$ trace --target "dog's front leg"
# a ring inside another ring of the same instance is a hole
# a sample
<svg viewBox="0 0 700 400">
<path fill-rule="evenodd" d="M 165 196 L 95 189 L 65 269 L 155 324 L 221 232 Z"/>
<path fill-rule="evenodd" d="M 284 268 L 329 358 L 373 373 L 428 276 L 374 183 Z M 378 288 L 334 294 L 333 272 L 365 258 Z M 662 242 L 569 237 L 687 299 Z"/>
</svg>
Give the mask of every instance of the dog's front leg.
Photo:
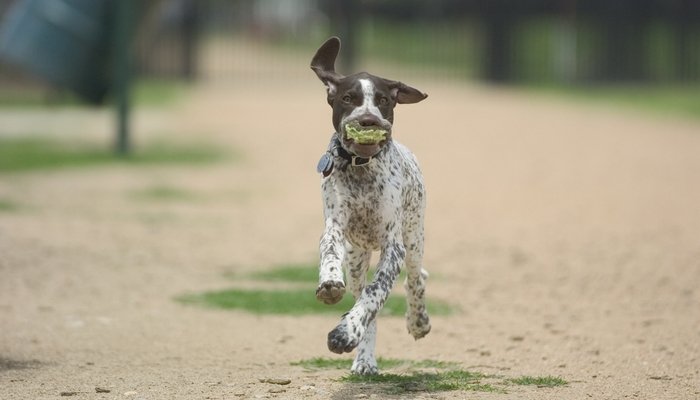
<svg viewBox="0 0 700 400">
<path fill-rule="evenodd" d="M 320 241 L 320 254 L 319 285 L 316 291 L 316 298 L 320 301 L 326 304 L 335 304 L 341 300 L 345 292 L 345 286 L 343 278 L 342 263 L 345 253 L 345 238 L 343 234 L 343 229 L 342 222 L 345 218 L 336 210 L 338 209 L 335 205 L 336 200 L 332 185 L 326 180 L 323 185 L 325 225 L 325 229 Z"/>
<path fill-rule="evenodd" d="M 328 349 L 336 353 L 350 352 L 358 345 L 368 327 L 384 304 L 390 292 L 404 262 L 405 256 L 405 249 L 400 239 L 400 234 L 396 239 L 391 241 L 383 248 L 373 282 L 365 287 L 352 309 L 345 314 L 339 324 L 328 335 Z"/>
<path fill-rule="evenodd" d="M 340 226 L 333 218 L 326 219 L 326 227 L 320 242 L 320 254 L 319 285 L 316 291 L 316 298 L 326 304 L 335 304 L 341 300 L 345 292 L 345 287 L 341 262 L 344 256 L 344 240 Z"/>
</svg>

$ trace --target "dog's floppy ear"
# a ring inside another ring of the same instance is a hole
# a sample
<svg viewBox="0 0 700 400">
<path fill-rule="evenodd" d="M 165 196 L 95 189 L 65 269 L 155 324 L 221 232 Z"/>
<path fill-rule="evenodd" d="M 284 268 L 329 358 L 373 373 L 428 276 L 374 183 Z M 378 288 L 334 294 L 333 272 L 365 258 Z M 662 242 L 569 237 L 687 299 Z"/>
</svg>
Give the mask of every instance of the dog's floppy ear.
<svg viewBox="0 0 700 400">
<path fill-rule="evenodd" d="M 317 51 L 311 62 L 310 68 L 316 73 L 319 78 L 327 87 L 329 98 L 335 95 L 339 82 L 344 77 L 335 71 L 335 61 L 339 53 L 341 44 L 340 39 L 334 36 L 325 41 Z"/>
<path fill-rule="evenodd" d="M 387 81 L 388 84 L 394 97 L 399 104 L 410 104 L 419 102 L 427 98 L 429 96 L 427 94 L 419 90 L 405 84 L 401 82 L 395 81 Z"/>
</svg>

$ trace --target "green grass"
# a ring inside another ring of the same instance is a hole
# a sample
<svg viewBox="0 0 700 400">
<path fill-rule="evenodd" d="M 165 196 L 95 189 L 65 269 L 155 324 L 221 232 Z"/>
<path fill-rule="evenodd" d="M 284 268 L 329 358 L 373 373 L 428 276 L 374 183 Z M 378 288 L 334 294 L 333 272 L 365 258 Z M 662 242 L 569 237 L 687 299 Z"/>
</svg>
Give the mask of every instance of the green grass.
<svg viewBox="0 0 700 400">
<path fill-rule="evenodd" d="M 420 372 L 414 372 L 406 374 L 393 374 L 391 373 L 367 376 L 350 374 L 341 378 L 341 381 L 352 383 L 361 383 L 378 385 L 382 391 L 391 394 L 403 394 L 409 392 L 429 392 L 454 391 L 499 392 L 503 393 L 504 389 L 500 388 L 489 383 L 482 383 L 482 380 L 491 377 L 481 373 L 462 370 L 449 370 L 434 373 Z"/>
<path fill-rule="evenodd" d="M 295 366 L 300 366 L 306 369 L 336 369 L 343 370 L 350 369 L 352 365 L 352 360 L 344 358 L 331 358 L 317 357 L 309 359 L 302 360 L 295 362 L 291 362 L 290 365 Z"/>
<path fill-rule="evenodd" d="M 318 264 L 290 264 L 280 266 L 270 270 L 266 270 L 252 273 L 247 276 L 253 279 L 263 281 L 284 282 L 294 282 L 314 284 L 318 281 Z M 402 282 L 405 278 L 405 271 L 402 270 L 396 282 Z M 369 270 L 367 279 L 371 281 L 373 277 L 373 270 Z M 237 279 L 239 275 L 233 274 L 229 274 L 230 278 Z"/>
<path fill-rule="evenodd" d="M 700 118 L 700 86 L 696 85 L 675 86 L 671 85 L 663 86 L 624 85 L 590 86 L 573 86 L 569 87 L 551 86 L 535 86 L 525 87 L 541 93 L 567 97 L 572 99 L 591 103 L 642 110 L 647 110 L 659 114 L 680 115 Z"/>
<path fill-rule="evenodd" d="M 238 309 L 257 314 L 297 315 L 314 314 L 338 314 L 351 308 L 354 302 L 351 295 L 346 294 L 340 302 L 334 305 L 326 305 L 319 302 L 315 297 L 315 287 L 298 289 L 272 290 L 231 289 L 178 296 L 177 300 L 183 303 L 223 309 Z M 406 314 L 406 302 L 403 296 L 394 295 L 389 297 L 379 315 L 402 316 Z M 453 308 L 445 303 L 434 301 L 428 301 L 428 312 L 433 315 L 447 315 L 453 312 Z"/>
<path fill-rule="evenodd" d="M 149 187 L 132 192 L 133 197 L 143 200 L 164 201 L 174 201 L 191 200 L 196 198 L 195 194 L 182 188 L 166 185 L 156 185 Z"/>
<path fill-rule="evenodd" d="M 248 276 L 256 280 L 269 281 L 300 282 L 301 283 L 313 283 L 318 281 L 318 266 L 314 264 L 291 264 L 280 266 L 274 269 L 255 272 Z"/>
<path fill-rule="evenodd" d="M 175 299 L 183 304 L 190 304 L 214 308 L 243 310 L 258 314 L 296 315 L 315 314 L 338 314 L 351 308 L 354 303 L 352 295 L 347 292 L 340 302 L 334 305 L 326 305 L 319 302 L 314 296 L 318 278 L 318 270 L 315 264 L 291 264 L 242 276 L 231 273 L 225 275 L 231 279 L 248 278 L 262 282 L 283 282 L 295 285 L 292 289 L 244 289 L 234 288 L 223 290 L 181 295 Z M 404 296 L 396 295 L 390 295 L 379 315 L 398 316 L 404 316 L 406 312 L 406 300 Z M 455 312 L 455 308 L 449 304 L 442 302 L 428 299 L 427 304 L 428 312 L 433 315 L 449 315 Z"/>
<path fill-rule="evenodd" d="M 16 202 L 9 200 L 0 198 L 0 212 L 10 212 L 17 211 L 20 207 Z"/>
<path fill-rule="evenodd" d="M 406 367 L 416 369 L 434 368 L 439 369 L 453 369 L 458 367 L 458 363 L 445 361 L 429 360 L 408 360 L 387 358 L 377 357 L 378 367 L 383 370 L 399 367 Z M 332 369 L 347 370 L 351 368 L 352 364 L 352 359 L 318 357 L 290 363 L 293 366 L 300 366 L 306 369 Z"/>
<path fill-rule="evenodd" d="M 339 378 L 343 383 L 372 385 L 376 391 L 394 395 L 399 395 L 414 392 L 468 391 L 506 393 L 509 386 L 518 385 L 530 385 L 539 388 L 550 388 L 564 386 L 569 383 L 560 377 L 546 376 L 539 377 L 525 376 L 517 378 L 506 378 L 496 375 L 488 375 L 480 372 L 463 370 L 459 368 L 459 363 L 454 362 L 431 360 L 410 360 L 377 358 L 377 362 L 380 370 L 384 371 L 399 368 L 404 370 L 400 373 L 389 372 L 369 376 L 350 374 Z M 328 369 L 333 370 L 349 370 L 352 364 L 352 360 L 347 358 L 326 358 L 320 357 L 289 363 L 293 366 L 300 366 L 308 370 Z M 433 369 L 437 371 L 426 372 L 425 369 Z"/>
<path fill-rule="evenodd" d="M 547 376 L 538 377 L 528 376 L 520 376 L 522 377 L 507 380 L 507 382 L 517 385 L 530 385 L 540 387 L 545 387 L 549 388 L 554 387 L 567 385 L 569 383 L 561 377 Z"/>
<path fill-rule="evenodd" d="M 100 145 L 82 142 L 71 142 L 48 138 L 28 137 L 30 138 L 6 138 L 0 139 L 0 172 L 17 172 L 46 169 L 91 167 L 102 165 L 114 165 L 118 164 L 129 165 L 168 164 L 189 163 L 207 163 L 223 159 L 227 156 L 220 148 L 212 144 L 199 143 L 191 144 L 183 144 L 156 142 L 134 148 L 132 154 L 126 157 L 116 156 L 111 149 Z"/>
</svg>

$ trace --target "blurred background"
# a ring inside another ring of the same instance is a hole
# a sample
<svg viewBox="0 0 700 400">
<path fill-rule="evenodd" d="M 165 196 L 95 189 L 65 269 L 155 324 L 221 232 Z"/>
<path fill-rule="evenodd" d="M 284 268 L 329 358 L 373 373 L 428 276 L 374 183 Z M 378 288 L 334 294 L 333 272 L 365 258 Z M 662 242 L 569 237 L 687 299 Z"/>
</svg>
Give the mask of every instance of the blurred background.
<svg viewBox="0 0 700 400">
<path fill-rule="evenodd" d="M 332 317 L 264 317 L 237 311 L 224 315 L 185 306 L 174 298 L 232 287 L 271 291 L 281 282 L 253 283 L 245 276 L 291 264 L 303 266 L 307 299 L 314 303 L 319 236 L 324 226 L 316 163 L 327 147 L 333 124 L 323 85 L 308 67 L 312 56 L 329 35 L 340 35 L 343 45 L 337 67 L 345 75 L 363 70 L 408 84 L 430 94 L 424 103 L 397 106 L 394 136 L 419 158 L 428 191 L 425 264 L 432 275 L 427 297 L 462 309 L 452 316 L 436 316 L 430 337 L 414 343 L 400 318 L 387 318 L 378 339 L 382 356 L 455 360 L 468 365 L 494 365 L 506 374 L 563 375 L 577 394 L 558 398 L 697 398 L 700 275 L 700 0 L 0 0 L 0 327 L 0 374 L 13 370 L 0 385 L 0 398 L 45 398 L 69 390 L 87 393 L 120 377 L 119 392 L 148 394 L 155 386 L 186 394 L 185 382 L 227 382 L 240 372 L 239 387 L 262 376 L 288 376 L 290 361 L 328 354 L 325 343 Z M 154 398 L 232 397 L 226 385 L 192 386 L 189 394 Z M 319 386 L 343 384 L 314 377 Z M 75 387 L 76 378 L 93 386 Z"/>
<path fill-rule="evenodd" d="M 235 0 L 146 0 L 142 1 L 78 0 L 32 1 L 0 0 L 0 16 L 4 22 L 0 51 L 0 105 L 38 102 L 66 101 L 66 93 L 75 93 L 86 101 L 99 104 L 114 86 L 115 61 L 119 40 L 128 42 L 134 75 L 139 79 L 178 82 L 286 77 L 309 71 L 287 69 L 269 57 L 270 53 L 308 56 L 310 51 L 331 34 L 342 36 L 344 46 L 339 69 L 348 73 L 370 61 L 387 66 L 384 70 L 407 79 L 420 74 L 445 80 L 466 80 L 572 91 L 616 85 L 624 97 L 632 87 L 655 87 L 668 96 L 668 87 L 678 87 L 678 96 L 689 96 L 684 89 L 700 80 L 700 3 L 693 0 L 466 0 Z M 126 18 L 126 33 L 120 37 L 119 12 Z M 42 42 L 29 51 L 31 41 Z"/>
</svg>

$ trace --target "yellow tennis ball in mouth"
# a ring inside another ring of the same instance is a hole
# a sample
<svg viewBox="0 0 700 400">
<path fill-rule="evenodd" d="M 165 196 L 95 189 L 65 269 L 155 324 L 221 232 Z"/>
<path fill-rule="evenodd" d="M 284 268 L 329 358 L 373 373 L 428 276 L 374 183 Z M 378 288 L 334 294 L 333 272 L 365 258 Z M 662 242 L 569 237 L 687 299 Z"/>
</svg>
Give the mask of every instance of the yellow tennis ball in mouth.
<svg viewBox="0 0 700 400">
<path fill-rule="evenodd" d="M 360 126 L 351 124 L 345 124 L 345 130 L 346 136 L 350 139 L 354 140 L 357 144 L 375 144 L 381 141 L 386 139 L 387 130 L 374 128 L 366 129 L 362 129 Z"/>
</svg>

